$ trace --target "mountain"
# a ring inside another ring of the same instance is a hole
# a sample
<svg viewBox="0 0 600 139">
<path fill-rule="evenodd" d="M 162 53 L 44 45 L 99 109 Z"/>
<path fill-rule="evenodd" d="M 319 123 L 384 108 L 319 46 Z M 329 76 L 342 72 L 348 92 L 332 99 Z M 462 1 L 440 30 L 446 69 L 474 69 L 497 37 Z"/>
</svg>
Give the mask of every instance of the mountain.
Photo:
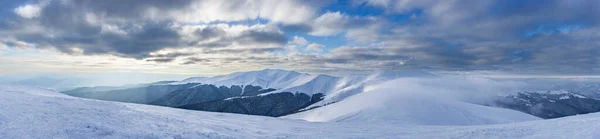
<svg viewBox="0 0 600 139">
<path fill-rule="evenodd" d="M 376 124 L 394 123 L 399 124 L 426 125 L 471 125 L 494 124 L 519 122 L 541 119 L 531 115 L 517 111 L 506 109 L 479 105 L 441 96 L 425 84 L 420 84 L 412 83 L 401 79 L 388 81 L 371 87 L 368 91 L 356 94 L 336 103 L 331 104 L 291 115 L 285 116 L 285 118 L 297 119 L 301 119 L 313 122 L 342 122 L 359 123 L 366 122 Z"/>
<path fill-rule="evenodd" d="M 80 88 L 62 92 L 73 96 L 104 100 L 138 103 L 197 110 L 225 112 L 258 115 L 279 116 L 297 112 L 304 109 L 308 109 L 339 101 L 349 96 L 362 92 L 364 86 L 395 78 L 411 76 L 423 76 L 428 74 L 412 71 L 408 73 L 396 72 L 377 72 L 373 74 L 364 76 L 357 76 L 337 77 L 319 74 L 315 75 L 277 69 L 267 69 L 258 71 L 239 72 L 226 75 L 210 77 L 194 77 L 175 82 L 165 82 L 153 84 L 138 85 L 130 88 L 112 87 Z"/>
<path fill-rule="evenodd" d="M 291 119 L 195 111 L 145 105 L 76 98 L 49 90 L 20 86 L 0 85 L 0 138 L 596 138 L 600 137 L 600 131 L 594 128 L 600 121 L 600 113 L 596 113 L 546 120 L 539 120 L 513 123 L 489 125 L 463 126 L 436 126 L 389 123 L 351 122 L 309 122 Z"/>
<path fill-rule="evenodd" d="M 190 104 L 178 107 L 185 109 L 206 111 L 236 113 L 253 115 L 257 115 L 270 116 L 277 117 L 293 113 L 295 113 L 299 110 L 317 102 L 322 100 L 322 94 L 314 94 L 310 96 L 303 93 L 298 93 L 283 92 L 279 93 L 274 93 L 258 96 L 252 96 L 234 97 L 221 100 L 210 101 Z"/>
<path fill-rule="evenodd" d="M 73 88 L 82 86 L 89 83 L 90 82 L 86 80 L 81 78 L 62 78 L 46 76 L 41 76 L 39 77 L 35 77 L 17 80 L 7 82 L 8 84 L 23 85 L 41 87 L 46 88 L 50 88 L 60 90 L 73 89 Z"/>
<path fill-rule="evenodd" d="M 331 90 L 331 88 L 338 78 L 331 76 L 319 74 L 320 75 L 314 75 L 292 71 L 276 69 L 265 69 L 260 71 L 238 72 L 226 75 L 205 78 L 201 77 L 192 77 L 179 82 L 171 83 L 174 84 L 196 83 L 211 84 L 219 86 L 248 85 L 259 86 L 265 88 L 272 88 L 278 90 L 277 92 L 302 92 L 310 95 L 318 93 L 325 93 Z"/>
<path fill-rule="evenodd" d="M 111 87 L 102 87 L 93 89 L 83 88 L 79 88 L 72 90 L 67 91 L 63 91 L 62 93 L 78 97 L 105 100 L 124 102 L 138 103 L 143 104 L 147 104 L 160 98 L 174 91 L 182 89 L 186 89 L 198 85 L 196 84 L 192 84 L 172 85 L 166 84 L 164 85 L 160 84 L 158 85 L 140 86 L 136 86 L 131 88 Z M 109 91 L 103 91 L 107 89 Z M 94 91 L 99 90 L 101 91 Z"/>
<path fill-rule="evenodd" d="M 206 84 L 212 84 L 220 86 L 243 85 L 249 85 L 260 86 L 266 88 L 272 88 L 277 90 L 270 93 L 287 92 L 295 92 L 304 93 L 308 95 L 313 95 L 319 93 L 326 95 L 323 100 L 309 107 L 316 107 L 325 105 L 330 103 L 334 103 L 352 95 L 362 92 L 365 85 L 370 85 L 397 78 L 408 78 L 419 77 L 423 78 L 436 77 L 434 74 L 420 70 L 408 70 L 410 69 L 395 71 L 379 71 L 367 74 L 368 75 L 355 75 L 338 77 L 320 74 L 314 75 L 278 69 L 265 69 L 259 71 L 239 72 L 226 75 L 211 77 L 193 77 L 171 84 L 199 83 Z"/>
<path fill-rule="evenodd" d="M 159 81 L 157 82 L 156 82 L 144 84 L 126 85 L 122 86 L 105 86 L 85 87 L 81 87 L 68 90 L 61 92 L 63 93 L 74 96 L 80 96 L 80 97 L 91 94 L 99 92 L 105 92 L 115 90 L 120 90 L 124 89 L 133 88 L 145 87 L 153 85 L 165 85 L 176 81 Z M 128 92 L 123 92 L 126 93 Z"/>
<path fill-rule="evenodd" d="M 583 81 L 571 81 L 571 82 L 554 85 L 551 89 L 558 90 L 566 90 L 571 92 L 575 92 L 578 94 L 580 94 L 593 99 L 597 99 L 600 100 L 600 85 L 597 80 L 595 80 L 587 82 L 585 80 Z"/>
<path fill-rule="evenodd" d="M 500 97 L 496 100 L 490 105 L 500 107 L 512 109 L 520 111 L 546 119 L 562 117 L 574 115 L 591 113 L 600 111 L 600 100 L 593 99 L 571 92 L 563 90 L 557 90 L 553 91 L 524 92 L 522 92 Z"/>
<path fill-rule="evenodd" d="M 174 82 L 161 82 L 129 86 L 80 88 L 62 92 L 74 96 L 87 98 L 163 106 L 195 110 L 233 113 L 268 116 L 282 116 L 302 112 L 305 116 L 297 116 L 293 118 L 309 120 L 306 116 L 312 116 L 311 111 L 315 110 L 317 114 L 333 112 L 338 109 L 344 109 L 362 111 L 368 111 L 372 109 L 362 110 L 363 105 L 375 105 L 370 103 L 349 101 L 345 99 L 360 97 L 367 98 L 371 95 L 381 93 L 372 91 L 382 84 L 397 79 L 411 79 L 428 80 L 417 87 L 427 86 L 420 90 L 408 90 L 410 91 L 427 94 L 431 87 L 439 88 L 442 86 L 448 89 L 442 91 L 454 91 L 458 88 L 471 88 L 471 90 L 462 90 L 458 92 L 488 92 L 497 86 L 484 86 L 488 84 L 495 84 L 502 83 L 494 80 L 476 79 L 471 81 L 460 78 L 444 78 L 421 70 L 406 70 L 390 72 L 375 72 L 368 74 L 338 77 L 319 74 L 309 74 L 277 69 L 266 69 L 257 71 L 241 72 L 211 77 L 194 77 Z M 484 98 L 474 98 L 475 101 L 469 100 L 439 100 L 437 96 L 408 96 L 397 98 L 403 102 L 389 101 L 379 105 L 386 105 L 395 106 L 393 110 L 399 113 L 389 113 L 388 117 L 397 118 L 404 114 L 404 118 L 393 120 L 408 123 L 425 123 L 429 121 L 433 123 L 444 123 L 439 121 L 428 120 L 426 116 L 419 116 L 423 119 L 415 118 L 405 113 L 454 113 L 456 123 L 445 123 L 446 124 L 472 124 L 501 123 L 509 121 L 519 121 L 518 116 L 513 119 L 486 119 L 481 117 L 490 117 L 484 113 L 513 113 L 486 107 L 487 106 L 510 109 L 522 112 L 543 118 L 554 118 L 599 111 L 597 100 L 586 98 L 572 97 L 572 99 L 560 99 L 560 96 L 538 95 L 519 95 L 507 97 L 492 97 L 494 101 L 480 101 L 488 99 L 489 93 L 472 93 L 470 94 L 455 94 L 451 96 L 484 96 Z M 339 112 L 333 115 L 321 115 L 322 120 L 357 119 L 365 119 L 359 117 L 370 117 L 369 113 L 364 116 L 361 114 Z M 412 82 L 404 82 L 391 85 L 396 90 L 407 89 Z M 420 105 L 448 106 L 453 109 L 440 109 L 415 107 Z M 459 111 L 464 112 L 465 116 L 480 117 L 477 121 L 471 121 L 461 118 Z M 353 103 L 361 105 L 350 108 L 320 108 L 323 107 L 347 107 L 345 105 L 357 105 Z M 370 113 L 384 113 L 383 110 L 374 110 Z M 508 88 L 514 88 L 512 84 L 508 84 Z M 354 115 L 352 119 L 347 114 Z M 536 102 L 531 105 L 527 102 Z M 386 116 L 377 119 L 386 119 Z M 404 100 L 412 97 L 416 98 Z"/>
<path fill-rule="evenodd" d="M 344 76 L 337 79 L 335 84 L 329 92 L 325 96 L 324 100 L 316 103 L 312 105 L 307 108 L 308 109 L 319 107 L 338 102 L 348 97 L 364 92 L 365 87 L 371 85 L 375 85 L 387 81 L 400 78 L 433 78 L 437 77 L 437 75 L 427 72 L 420 70 L 402 70 L 398 71 L 378 71 L 364 75 L 358 75 Z"/>
<path fill-rule="evenodd" d="M 218 87 L 211 84 L 188 83 L 186 84 L 157 84 L 131 88 L 120 89 L 103 87 L 99 88 L 81 88 L 63 92 L 64 94 L 79 97 L 124 102 L 138 103 L 195 110 L 197 110 L 234 113 L 256 115 L 273 116 L 279 116 L 295 112 L 322 99 L 322 93 L 310 95 L 303 93 L 280 92 L 263 95 L 263 94 L 275 91 L 275 89 L 269 88 L 264 89 L 259 86 L 245 85 L 243 86 L 233 85 L 229 87 L 223 86 Z M 96 91 L 102 89 L 116 89 L 105 91 Z"/>
</svg>

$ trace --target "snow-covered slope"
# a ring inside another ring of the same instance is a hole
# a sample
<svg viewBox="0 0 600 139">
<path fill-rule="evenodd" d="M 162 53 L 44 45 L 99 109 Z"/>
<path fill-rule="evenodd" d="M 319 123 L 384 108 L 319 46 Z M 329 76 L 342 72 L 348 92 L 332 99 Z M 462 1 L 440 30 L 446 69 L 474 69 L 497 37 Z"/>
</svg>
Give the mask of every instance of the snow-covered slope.
<svg viewBox="0 0 600 139">
<path fill-rule="evenodd" d="M 209 78 L 199 77 L 192 77 L 179 82 L 171 83 L 174 84 L 197 83 L 208 84 L 212 84 L 220 86 L 245 85 L 250 85 L 259 86 L 265 88 L 270 88 L 277 89 L 277 92 L 301 92 L 310 95 L 318 93 L 324 93 L 328 92 L 332 89 L 331 86 L 337 81 L 338 77 L 336 77 L 325 75 L 313 75 L 291 71 L 276 69 L 265 69 L 260 71 L 238 72 L 226 75 L 210 77 Z"/>
<path fill-rule="evenodd" d="M 17 86 L 0 85 L 0 138 L 600 138 L 600 132 L 598 125 L 600 118 L 600 113 L 548 120 L 542 120 L 509 124 L 474 126 L 434 126 L 397 124 L 393 123 L 375 124 L 344 122 L 330 123 L 312 123 L 298 120 L 231 114 L 193 111 L 153 106 L 76 98 L 57 93 L 50 90 Z"/>
<path fill-rule="evenodd" d="M 303 119 L 308 121 L 321 122 L 328 122 L 332 121 L 345 122 L 391 123 L 406 124 L 431 125 L 469 125 L 492 124 L 518 122 L 532 120 L 539 120 L 540 118 L 524 113 L 512 110 L 500 108 L 490 107 L 464 102 L 459 99 L 462 92 L 468 90 L 457 90 L 439 85 L 436 85 L 435 81 L 444 79 L 397 79 L 380 84 L 366 87 L 366 92 L 359 93 L 339 102 L 303 112 L 287 116 L 287 118 Z M 460 86 L 459 84 L 458 88 L 466 88 L 469 86 Z"/>
<path fill-rule="evenodd" d="M 373 85 L 381 83 L 387 81 L 400 78 L 410 78 L 414 77 L 425 78 L 429 78 L 436 77 L 436 75 L 424 71 L 418 70 L 403 70 L 392 72 L 389 71 L 385 72 L 374 72 L 369 74 L 365 76 L 346 76 L 342 77 L 338 80 L 333 88 L 328 92 L 323 100 L 308 107 L 308 108 L 312 108 L 322 106 L 340 101 L 346 98 L 362 92 L 364 92 L 365 86 Z"/>
<path fill-rule="evenodd" d="M 405 77 L 433 77 L 433 74 L 419 70 L 406 70 L 391 72 L 376 72 L 365 75 L 357 75 L 340 77 L 336 77 L 327 75 L 319 74 L 314 75 L 278 69 L 266 69 L 258 71 L 239 72 L 226 75 L 211 77 L 194 77 L 183 80 L 179 82 L 171 83 L 174 84 L 199 83 L 206 84 L 213 84 L 219 86 L 244 85 L 249 85 L 260 86 L 264 88 L 272 88 L 277 90 L 270 93 L 287 92 L 300 92 L 309 95 L 320 93 L 325 94 L 325 100 L 313 105 L 314 106 L 321 106 L 330 103 L 336 102 L 353 95 L 362 92 L 365 86 L 374 84 L 393 79 Z"/>
</svg>

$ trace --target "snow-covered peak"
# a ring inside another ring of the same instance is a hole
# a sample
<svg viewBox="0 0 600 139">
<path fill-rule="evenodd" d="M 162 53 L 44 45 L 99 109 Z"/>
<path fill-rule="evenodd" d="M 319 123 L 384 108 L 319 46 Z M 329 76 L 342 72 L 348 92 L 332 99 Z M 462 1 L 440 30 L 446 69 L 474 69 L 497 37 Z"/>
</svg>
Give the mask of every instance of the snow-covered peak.
<svg viewBox="0 0 600 139">
<path fill-rule="evenodd" d="M 272 82 L 284 80 L 287 78 L 293 78 L 304 74 L 302 74 L 297 72 L 278 69 L 263 69 L 265 70 L 242 72 L 237 72 L 229 74 L 210 77 L 194 77 L 188 78 L 179 82 L 172 83 L 174 84 L 197 83 L 212 84 L 229 86 L 227 85 L 269 85 L 269 82 Z"/>
<path fill-rule="evenodd" d="M 318 93 L 324 93 L 327 97 L 325 103 L 338 101 L 354 94 L 362 92 L 363 86 L 378 83 L 389 80 L 405 77 L 432 77 L 436 75 L 420 70 L 409 70 L 409 69 L 397 71 L 380 71 L 371 73 L 367 75 L 352 75 L 340 77 L 331 76 L 323 74 L 310 74 L 293 71 L 278 69 L 263 69 L 263 70 L 243 72 L 237 72 L 229 74 L 205 78 L 206 77 L 192 77 L 179 82 L 171 83 L 174 84 L 196 83 L 209 84 L 213 84 L 219 86 L 244 85 L 249 85 L 260 86 L 264 88 L 272 88 L 278 90 L 270 93 L 287 92 L 302 92 L 310 95 Z M 322 104 L 314 104 L 318 106 Z"/>
<path fill-rule="evenodd" d="M 325 93 L 330 92 L 337 81 L 338 77 L 320 74 L 314 75 L 292 71 L 277 69 L 263 69 L 265 70 L 242 72 L 237 72 L 229 74 L 205 78 L 199 77 L 190 78 L 172 84 L 198 83 L 207 84 L 213 84 L 219 86 L 244 85 L 249 85 L 260 86 L 264 88 L 270 88 L 277 89 L 277 92 L 300 92 L 308 94 Z"/>
<path fill-rule="evenodd" d="M 173 83 L 171 84 L 181 84 L 190 83 L 199 82 L 207 78 L 208 77 L 189 77 L 191 78 L 187 78 L 181 81 Z"/>
</svg>

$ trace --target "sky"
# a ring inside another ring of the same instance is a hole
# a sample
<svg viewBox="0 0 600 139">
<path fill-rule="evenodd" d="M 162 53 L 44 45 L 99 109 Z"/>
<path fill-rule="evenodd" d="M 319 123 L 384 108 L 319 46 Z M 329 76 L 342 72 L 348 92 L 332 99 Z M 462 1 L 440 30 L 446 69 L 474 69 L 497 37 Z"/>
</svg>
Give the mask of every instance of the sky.
<svg viewBox="0 0 600 139">
<path fill-rule="evenodd" d="M 108 73 L 112 72 L 209 76 L 234 72 L 273 68 L 293 70 L 315 73 L 327 73 L 343 71 L 389 71 L 411 69 L 450 72 L 483 73 L 491 72 L 508 74 L 561 76 L 566 75 L 596 75 L 600 70 L 600 16 L 600 1 L 593 0 L 365 0 L 169 0 L 4 0 L 0 2 L 0 74 L 57 73 Z"/>
</svg>

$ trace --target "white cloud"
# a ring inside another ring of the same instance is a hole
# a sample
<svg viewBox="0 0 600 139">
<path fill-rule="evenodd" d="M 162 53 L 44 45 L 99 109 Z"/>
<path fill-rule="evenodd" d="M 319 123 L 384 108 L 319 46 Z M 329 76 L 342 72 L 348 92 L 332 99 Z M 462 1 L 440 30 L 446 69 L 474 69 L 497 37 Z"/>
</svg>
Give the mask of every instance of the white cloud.
<svg viewBox="0 0 600 139">
<path fill-rule="evenodd" d="M 377 24 L 373 24 L 373 25 L 362 27 L 364 28 L 360 28 L 352 29 L 348 30 L 345 36 L 350 40 L 353 40 L 359 42 L 372 42 L 377 41 L 377 40 L 380 35 L 379 30 L 380 26 Z"/>
<path fill-rule="evenodd" d="M 319 36 L 325 36 L 334 35 L 342 32 L 344 29 L 339 26 L 342 26 L 345 19 L 348 18 L 346 15 L 343 15 L 339 12 L 328 12 L 324 14 L 315 19 L 313 26 L 314 28 L 313 32 L 309 33 L 312 35 Z"/>
<path fill-rule="evenodd" d="M 324 46 L 320 44 L 312 43 L 313 44 L 309 44 L 306 48 L 307 51 L 321 52 L 323 51 L 325 47 Z"/>
<path fill-rule="evenodd" d="M 313 19 L 317 11 L 316 7 L 308 3 L 302 1 L 282 0 L 262 0 L 240 1 L 236 2 L 217 0 L 209 0 L 207 1 L 197 1 L 192 3 L 188 6 L 179 10 L 167 11 L 164 15 L 159 12 L 150 10 L 147 12 L 147 16 L 152 19 L 171 18 L 175 18 L 175 21 L 193 23 L 207 23 L 217 21 L 229 21 L 252 20 L 259 18 L 267 19 L 273 22 L 287 24 L 301 24 Z"/>
<path fill-rule="evenodd" d="M 41 13 L 41 9 L 40 5 L 35 5 L 27 4 L 29 5 L 25 5 L 15 8 L 14 11 L 15 13 L 24 18 L 28 18 L 28 19 L 32 18 L 39 17 Z"/>
<path fill-rule="evenodd" d="M 294 36 L 292 41 L 290 42 L 293 44 L 305 45 L 309 42 L 304 38 L 302 37 Z"/>
<path fill-rule="evenodd" d="M 377 33 L 377 32 L 382 21 L 376 17 L 368 16 L 351 16 L 344 14 L 340 12 L 328 12 L 315 19 L 312 25 L 313 29 L 309 34 L 316 36 L 329 36 L 334 35 L 345 32 L 351 33 L 348 37 L 352 39 L 361 39 L 357 41 L 363 41 L 372 40 L 378 35 L 372 36 L 372 32 Z M 366 34 L 368 36 L 362 36 Z"/>
</svg>

